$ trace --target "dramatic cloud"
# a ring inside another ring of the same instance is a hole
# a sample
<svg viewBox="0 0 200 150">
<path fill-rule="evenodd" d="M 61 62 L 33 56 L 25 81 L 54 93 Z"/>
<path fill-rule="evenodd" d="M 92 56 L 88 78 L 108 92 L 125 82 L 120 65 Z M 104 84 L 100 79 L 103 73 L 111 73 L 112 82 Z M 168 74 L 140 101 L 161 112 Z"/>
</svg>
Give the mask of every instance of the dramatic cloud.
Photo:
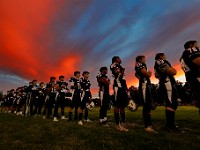
<svg viewBox="0 0 200 150">
<path fill-rule="evenodd" d="M 192 39 L 200 41 L 200 33 L 199 29 L 200 23 L 199 9 L 200 5 L 199 0 L 188 1 L 184 0 L 175 2 L 171 0 L 167 1 L 156 0 L 152 2 L 147 0 L 123 0 L 83 0 L 36 0 L 32 1 L 24 0 L 0 0 L 0 90 L 7 90 L 27 83 L 33 79 L 48 82 L 50 76 L 54 76 L 65 75 L 67 81 L 76 69 L 82 71 L 88 70 L 91 74 L 92 89 L 93 93 L 97 93 L 97 89 L 96 76 L 100 67 L 105 66 L 109 67 L 112 57 L 116 55 L 120 56 L 126 69 L 126 75 L 128 86 L 137 85 L 138 81 L 134 76 L 134 72 L 135 57 L 138 55 L 146 55 L 148 68 L 153 72 L 154 58 L 155 54 L 159 52 L 164 52 L 174 67 L 178 70 L 177 79 L 183 79 L 183 73 L 179 64 L 179 59 L 183 49 L 183 45 L 185 41 Z M 157 82 L 156 78 L 152 77 L 152 82 Z M 110 71 L 108 76 L 112 78 Z"/>
</svg>

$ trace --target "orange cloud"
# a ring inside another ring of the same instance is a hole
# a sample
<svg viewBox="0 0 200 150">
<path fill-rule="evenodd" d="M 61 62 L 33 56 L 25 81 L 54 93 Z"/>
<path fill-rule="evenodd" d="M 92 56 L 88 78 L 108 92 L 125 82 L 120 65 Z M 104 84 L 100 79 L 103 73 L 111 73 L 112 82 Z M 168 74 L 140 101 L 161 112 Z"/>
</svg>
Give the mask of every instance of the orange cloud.
<svg viewBox="0 0 200 150">
<path fill-rule="evenodd" d="M 39 80 L 48 80 L 50 76 L 55 75 L 53 76 L 65 75 L 69 77 L 77 67 L 81 60 L 81 57 L 75 54 L 72 55 L 68 50 L 63 50 L 61 56 L 59 48 L 51 49 L 56 38 L 50 29 L 55 14 L 59 12 L 60 7 L 62 7 L 65 2 L 66 9 L 73 4 L 69 1 L 56 1 L 42 0 L 26 1 L 22 0 L 8 1 L 5 0 L 0 2 L 1 9 L 0 10 L 1 15 L 0 22 L 0 57 L 1 55 L 0 64 L 0 69 L 6 72 L 13 74 L 29 80 L 36 78 Z M 65 19 L 70 19 L 70 15 L 68 15 L 69 17 Z"/>
</svg>

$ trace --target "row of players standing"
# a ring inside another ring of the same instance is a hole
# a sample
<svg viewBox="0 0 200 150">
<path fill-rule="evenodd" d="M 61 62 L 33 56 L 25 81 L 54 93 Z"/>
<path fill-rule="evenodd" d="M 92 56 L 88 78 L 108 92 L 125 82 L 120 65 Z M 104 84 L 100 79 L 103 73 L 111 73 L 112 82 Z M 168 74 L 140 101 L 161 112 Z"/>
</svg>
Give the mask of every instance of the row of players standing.
<svg viewBox="0 0 200 150">
<path fill-rule="evenodd" d="M 166 124 L 165 126 L 168 131 L 181 131 L 175 123 L 175 113 L 178 106 L 178 95 L 177 90 L 175 84 L 175 80 L 174 76 L 175 76 L 177 72 L 175 69 L 167 59 L 166 55 L 163 53 L 157 53 L 155 56 L 155 61 L 154 68 L 155 76 L 159 81 L 159 89 L 161 94 L 161 98 L 164 100 L 166 109 L 165 112 L 166 120 Z M 112 59 L 112 63 L 110 67 L 114 78 L 113 91 L 114 89 L 114 113 L 115 121 L 118 130 L 123 131 L 128 131 L 128 129 L 123 125 L 126 121 L 125 116 L 125 112 L 124 110 L 127 105 L 127 99 L 130 99 L 129 96 L 125 78 L 124 77 L 125 68 L 121 64 L 122 62 L 119 56 L 114 56 Z M 143 118 L 145 127 L 145 131 L 154 133 L 158 133 L 153 129 L 152 123 L 151 116 L 151 110 L 155 109 L 154 104 L 152 97 L 151 90 L 151 84 L 150 77 L 152 76 L 152 72 L 148 70 L 145 60 L 145 56 L 141 55 L 136 57 L 135 70 L 135 75 L 139 80 L 139 91 L 143 106 Z M 199 47 L 197 41 L 187 41 L 184 45 L 184 51 L 180 59 L 181 66 L 184 72 L 185 72 L 186 80 L 190 85 L 193 91 L 196 98 L 197 107 L 200 108 L 200 92 L 199 94 L 200 86 L 200 52 Z M 99 82 L 104 83 L 105 87 L 109 84 L 107 76 L 104 80 L 99 80 Z M 119 113 L 121 116 L 121 124 L 119 117 Z M 103 100 L 108 96 L 105 96 Z M 128 104 L 130 105 L 131 100 Z M 103 69 L 101 67 L 100 71 Z"/>
<path fill-rule="evenodd" d="M 177 101 L 178 95 L 175 86 L 175 82 L 174 75 L 176 75 L 176 71 L 167 59 L 164 53 L 158 53 L 155 57 L 155 63 L 154 67 L 155 75 L 159 80 L 159 87 L 162 94 L 161 97 L 165 102 L 166 110 L 165 109 L 166 119 L 166 128 L 172 131 L 177 129 L 175 122 L 175 112 L 178 105 Z M 115 122 L 118 130 L 123 131 L 129 131 L 124 125 L 126 121 L 125 112 L 125 108 L 128 104 L 129 95 L 124 74 L 126 69 L 122 66 L 122 62 L 119 56 L 114 56 L 112 59 L 112 63 L 110 67 L 114 78 L 113 86 L 114 94 L 114 102 L 113 100 Z M 151 83 L 150 78 L 152 74 L 147 68 L 145 61 L 145 56 L 141 55 L 136 57 L 136 61 L 135 66 L 136 76 L 139 80 L 139 91 L 143 105 L 143 118 L 145 127 L 145 131 L 157 133 L 153 128 L 151 118 L 151 110 L 153 109 L 151 91 Z M 200 101 L 199 91 L 200 87 L 199 81 L 200 65 L 200 53 L 197 41 L 189 41 L 184 44 L 185 50 L 181 58 L 182 67 L 186 75 L 186 79 L 190 84 L 194 91 L 196 95 L 198 102 Z M 91 93 L 89 92 L 90 82 L 85 90 L 85 96 L 86 101 L 83 100 L 80 95 L 81 91 L 80 80 L 80 72 L 75 72 L 74 76 L 71 80 L 72 85 L 71 86 L 73 90 L 69 113 L 69 120 L 72 121 L 72 112 L 73 108 L 79 108 L 79 124 L 82 125 L 82 121 L 83 111 L 86 105 L 85 104 L 91 97 Z M 107 112 L 109 105 L 110 101 L 110 97 L 109 90 L 110 80 L 107 75 L 108 71 L 107 67 L 100 67 L 100 74 L 96 77 L 99 84 L 99 94 L 101 102 L 100 113 L 100 123 L 105 126 L 107 122 Z M 43 114 L 48 109 L 48 114 L 47 116 L 51 115 L 52 108 L 54 100 L 59 100 L 55 103 L 54 116 L 57 121 L 57 109 L 60 105 L 62 112 L 62 117 L 64 112 L 62 107 L 62 103 L 58 103 L 62 96 L 61 87 L 66 87 L 63 89 L 68 91 L 66 82 L 63 86 L 63 80 L 61 84 L 56 84 L 55 78 L 51 78 L 50 83 L 46 86 L 48 93 L 45 99 L 45 108 Z M 57 95 L 57 90 L 60 90 L 61 93 Z M 68 92 L 65 91 L 65 97 Z M 86 71 L 87 75 L 90 74 Z M 119 120 L 121 115 L 121 121 Z"/>
<path fill-rule="evenodd" d="M 70 90 L 68 87 L 68 83 L 64 81 L 64 76 L 59 76 L 59 80 L 57 82 L 55 77 L 50 77 L 50 82 L 45 85 L 42 81 L 38 87 L 37 83 L 37 79 L 30 82 L 28 87 L 19 87 L 16 91 L 12 90 L 8 93 L 5 99 L 4 105 L 12 111 L 18 114 L 31 115 L 31 116 L 36 115 L 43 115 L 43 119 L 52 117 L 52 111 L 54 107 L 53 121 L 58 121 L 58 108 L 61 107 L 61 119 L 66 119 L 64 110 L 67 102 L 70 106 L 69 113 L 69 121 L 72 121 L 72 111 L 75 107 L 75 120 L 78 120 L 78 113 L 80 114 L 83 113 L 84 108 L 85 110 L 85 115 L 84 117 L 86 121 L 89 121 L 88 116 L 88 108 L 92 107 L 91 98 L 92 98 L 90 90 L 91 85 L 89 79 L 89 72 L 84 70 L 82 79 L 79 71 L 74 71 L 74 77 L 71 77 L 70 82 Z M 82 120 L 82 118 L 79 114 L 79 119 Z M 43 113 L 42 111 L 43 105 L 44 106 Z"/>
<path fill-rule="evenodd" d="M 51 77 L 50 82 L 51 83 L 47 84 L 47 89 L 48 93 L 45 99 L 45 108 L 43 112 L 43 116 L 47 116 L 48 118 L 50 115 L 51 117 L 53 105 L 54 107 L 54 117 L 53 121 L 58 121 L 58 109 L 60 106 L 61 110 L 61 115 L 62 115 L 61 119 L 66 119 L 65 117 L 64 110 L 66 103 L 66 99 L 68 99 L 70 107 L 69 110 L 69 121 L 72 121 L 72 112 L 75 107 L 75 115 L 74 120 L 79 120 L 78 124 L 82 126 L 83 111 L 85 108 L 85 120 L 89 120 L 88 117 L 88 109 L 86 109 L 86 106 L 90 104 L 92 96 L 90 91 L 90 87 L 91 85 L 89 79 L 89 73 L 88 71 L 84 71 L 82 75 L 83 75 L 83 78 L 80 78 L 80 72 L 75 70 L 74 74 L 74 78 L 73 76 L 70 80 L 70 88 L 71 90 L 68 89 L 68 85 L 64 80 L 64 76 L 60 76 L 58 82 L 56 82 L 55 77 Z M 47 115 L 46 114 L 46 109 L 47 111 Z"/>
</svg>

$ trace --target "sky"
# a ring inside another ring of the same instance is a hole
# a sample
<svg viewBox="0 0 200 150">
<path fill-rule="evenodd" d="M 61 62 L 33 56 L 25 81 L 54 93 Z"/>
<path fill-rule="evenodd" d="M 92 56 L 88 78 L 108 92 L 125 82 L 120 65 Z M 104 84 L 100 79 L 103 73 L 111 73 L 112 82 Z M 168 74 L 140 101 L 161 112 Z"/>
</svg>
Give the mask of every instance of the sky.
<svg viewBox="0 0 200 150">
<path fill-rule="evenodd" d="M 179 60 L 183 50 L 184 43 L 189 40 L 195 40 L 200 41 L 200 0 L 99 0 L 0 0 L 0 91 L 6 91 L 20 86 L 27 85 L 29 81 L 36 79 L 40 82 L 48 82 L 50 76 L 54 76 L 58 78 L 59 75 L 64 75 L 67 83 L 75 70 L 90 72 L 91 89 L 93 94 L 98 92 L 98 85 L 96 79 L 100 67 L 105 66 L 110 67 L 112 56 L 120 56 L 122 60 L 122 64 L 126 69 L 125 73 L 128 86 L 132 85 L 137 86 L 138 82 L 135 76 L 134 66 L 136 56 L 141 55 L 145 55 L 148 69 L 153 72 L 154 60 L 155 54 L 159 52 L 164 52 L 171 63 L 178 71 L 175 79 L 185 82 L 184 74 L 180 67 Z M 158 82 L 152 75 L 151 82 L 156 83 Z M 112 81 L 112 78 L 110 70 L 108 74 Z"/>
</svg>

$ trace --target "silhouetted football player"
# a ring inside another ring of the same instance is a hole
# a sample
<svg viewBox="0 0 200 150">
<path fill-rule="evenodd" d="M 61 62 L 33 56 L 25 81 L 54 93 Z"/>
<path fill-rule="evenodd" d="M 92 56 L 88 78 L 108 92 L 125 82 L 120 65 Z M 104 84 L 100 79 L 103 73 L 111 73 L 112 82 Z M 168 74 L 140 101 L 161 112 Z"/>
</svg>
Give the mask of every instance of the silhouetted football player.
<svg viewBox="0 0 200 150">
<path fill-rule="evenodd" d="M 127 131 L 129 130 L 120 125 L 119 114 L 120 113 L 122 121 L 122 123 L 124 123 L 126 122 L 125 115 L 125 107 L 127 106 L 128 102 L 127 88 L 126 81 L 124 77 L 125 68 L 121 65 L 121 60 L 119 56 L 114 56 L 112 59 L 112 63 L 110 67 L 111 70 L 114 78 L 114 86 L 113 84 L 114 92 L 114 97 L 115 95 L 114 104 L 114 110 L 115 122 L 117 126 L 117 130 L 122 131 Z"/>
<path fill-rule="evenodd" d="M 177 92 L 175 85 L 175 81 L 174 74 L 175 76 L 177 72 L 176 71 L 171 65 L 167 59 L 164 53 L 157 53 L 155 57 L 155 66 L 154 64 L 155 75 L 159 80 L 159 86 L 161 93 L 161 98 L 164 99 L 165 103 L 166 111 L 165 110 L 166 116 L 166 126 L 167 130 L 172 131 L 177 130 L 177 128 L 175 125 L 175 112 L 177 108 L 178 104 L 177 101 L 178 97 Z"/>
<path fill-rule="evenodd" d="M 11 113 L 12 109 L 12 107 L 14 99 L 14 89 L 13 89 L 9 91 L 7 91 L 7 94 L 4 100 L 5 113 Z"/>
<path fill-rule="evenodd" d="M 81 96 L 80 98 L 81 90 L 80 77 L 80 73 L 79 71 L 75 71 L 74 73 L 74 77 L 71 77 L 70 82 L 70 86 L 72 93 L 72 99 L 69 110 L 69 121 L 72 121 L 72 112 L 75 107 L 75 120 L 79 119 L 78 118 L 78 109 L 81 105 Z M 82 125 L 81 123 L 80 121 L 80 125 Z"/>
<path fill-rule="evenodd" d="M 39 85 L 38 90 L 38 94 L 39 92 L 38 97 L 38 101 L 36 102 L 35 111 L 36 109 L 35 114 L 38 114 L 40 116 L 41 115 L 41 111 L 43 106 L 45 102 L 46 92 L 46 88 L 44 83 L 42 81 Z"/>
<path fill-rule="evenodd" d="M 47 95 L 45 99 L 45 108 L 43 112 L 43 118 L 45 118 L 44 116 L 46 115 L 46 108 L 48 110 L 47 118 L 49 118 L 52 114 L 52 109 L 55 102 L 55 99 L 58 92 L 58 84 L 56 82 L 56 78 L 54 77 L 50 77 L 50 81 L 46 86 Z"/>
<path fill-rule="evenodd" d="M 180 60 L 181 61 L 182 69 L 184 70 L 186 78 L 186 80 L 190 85 L 195 96 L 196 100 L 196 104 L 195 104 L 199 109 L 199 115 L 200 113 L 200 53 L 199 46 L 197 41 L 189 41 L 185 43 L 184 46 L 185 49 Z"/>
<path fill-rule="evenodd" d="M 88 110 L 89 108 L 85 106 L 89 106 L 89 105 L 91 102 L 92 96 L 90 90 L 90 88 L 91 84 L 89 79 L 90 73 L 88 71 L 84 71 L 82 74 L 83 78 L 81 78 L 81 104 L 82 102 L 81 107 L 80 113 L 82 113 L 83 113 L 83 110 L 85 110 L 84 112 L 84 117 L 85 121 L 89 122 L 93 122 L 88 118 Z M 79 121 L 83 120 L 82 119 L 80 114 L 79 113 Z"/>
<path fill-rule="evenodd" d="M 30 114 L 31 116 L 34 115 L 33 107 L 34 107 L 38 98 L 38 93 L 39 95 L 38 90 L 37 80 L 35 78 L 32 82 L 32 85 L 29 86 L 30 92 Z"/>
<path fill-rule="evenodd" d="M 16 95 L 17 93 L 16 98 L 16 114 L 18 115 L 22 115 L 22 106 L 23 102 L 22 97 L 23 92 L 21 88 L 19 88 L 18 90 L 17 88 Z"/>
<path fill-rule="evenodd" d="M 135 75 L 139 80 L 139 90 L 140 96 L 142 101 L 141 102 L 143 105 L 143 118 L 145 127 L 145 131 L 150 132 L 156 133 L 154 129 L 152 128 L 151 113 L 151 105 L 152 101 L 151 88 L 151 83 L 150 78 L 152 74 L 151 71 L 148 70 L 145 61 L 145 56 L 141 55 L 136 57 L 135 70 Z"/>
<path fill-rule="evenodd" d="M 110 97 L 109 90 L 110 80 L 107 75 L 108 71 L 107 67 L 101 67 L 100 70 L 100 74 L 97 75 L 97 80 L 99 87 L 99 93 L 100 103 L 101 101 L 100 106 L 100 117 L 99 115 L 100 120 L 99 120 L 102 125 L 106 125 L 107 123 L 107 111 L 109 107 L 110 101 Z"/>
<path fill-rule="evenodd" d="M 58 95 L 57 95 L 55 100 L 54 115 L 54 121 L 58 121 L 58 109 L 60 106 L 61 110 L 61 115 L 62 115 L 61 119 L 66 119 L 64 112 L 66 100 L 65 97 L 66 99 L 66 94 L 68 91 L 68 87 L 67 89 L 68 84 L 64 81 L 64 76 L 60 75 L 62 76 L 59 76 L 59 81 L 57 81 L 58 87 L 59 85 L 58 91 Z"/>
</svg>

